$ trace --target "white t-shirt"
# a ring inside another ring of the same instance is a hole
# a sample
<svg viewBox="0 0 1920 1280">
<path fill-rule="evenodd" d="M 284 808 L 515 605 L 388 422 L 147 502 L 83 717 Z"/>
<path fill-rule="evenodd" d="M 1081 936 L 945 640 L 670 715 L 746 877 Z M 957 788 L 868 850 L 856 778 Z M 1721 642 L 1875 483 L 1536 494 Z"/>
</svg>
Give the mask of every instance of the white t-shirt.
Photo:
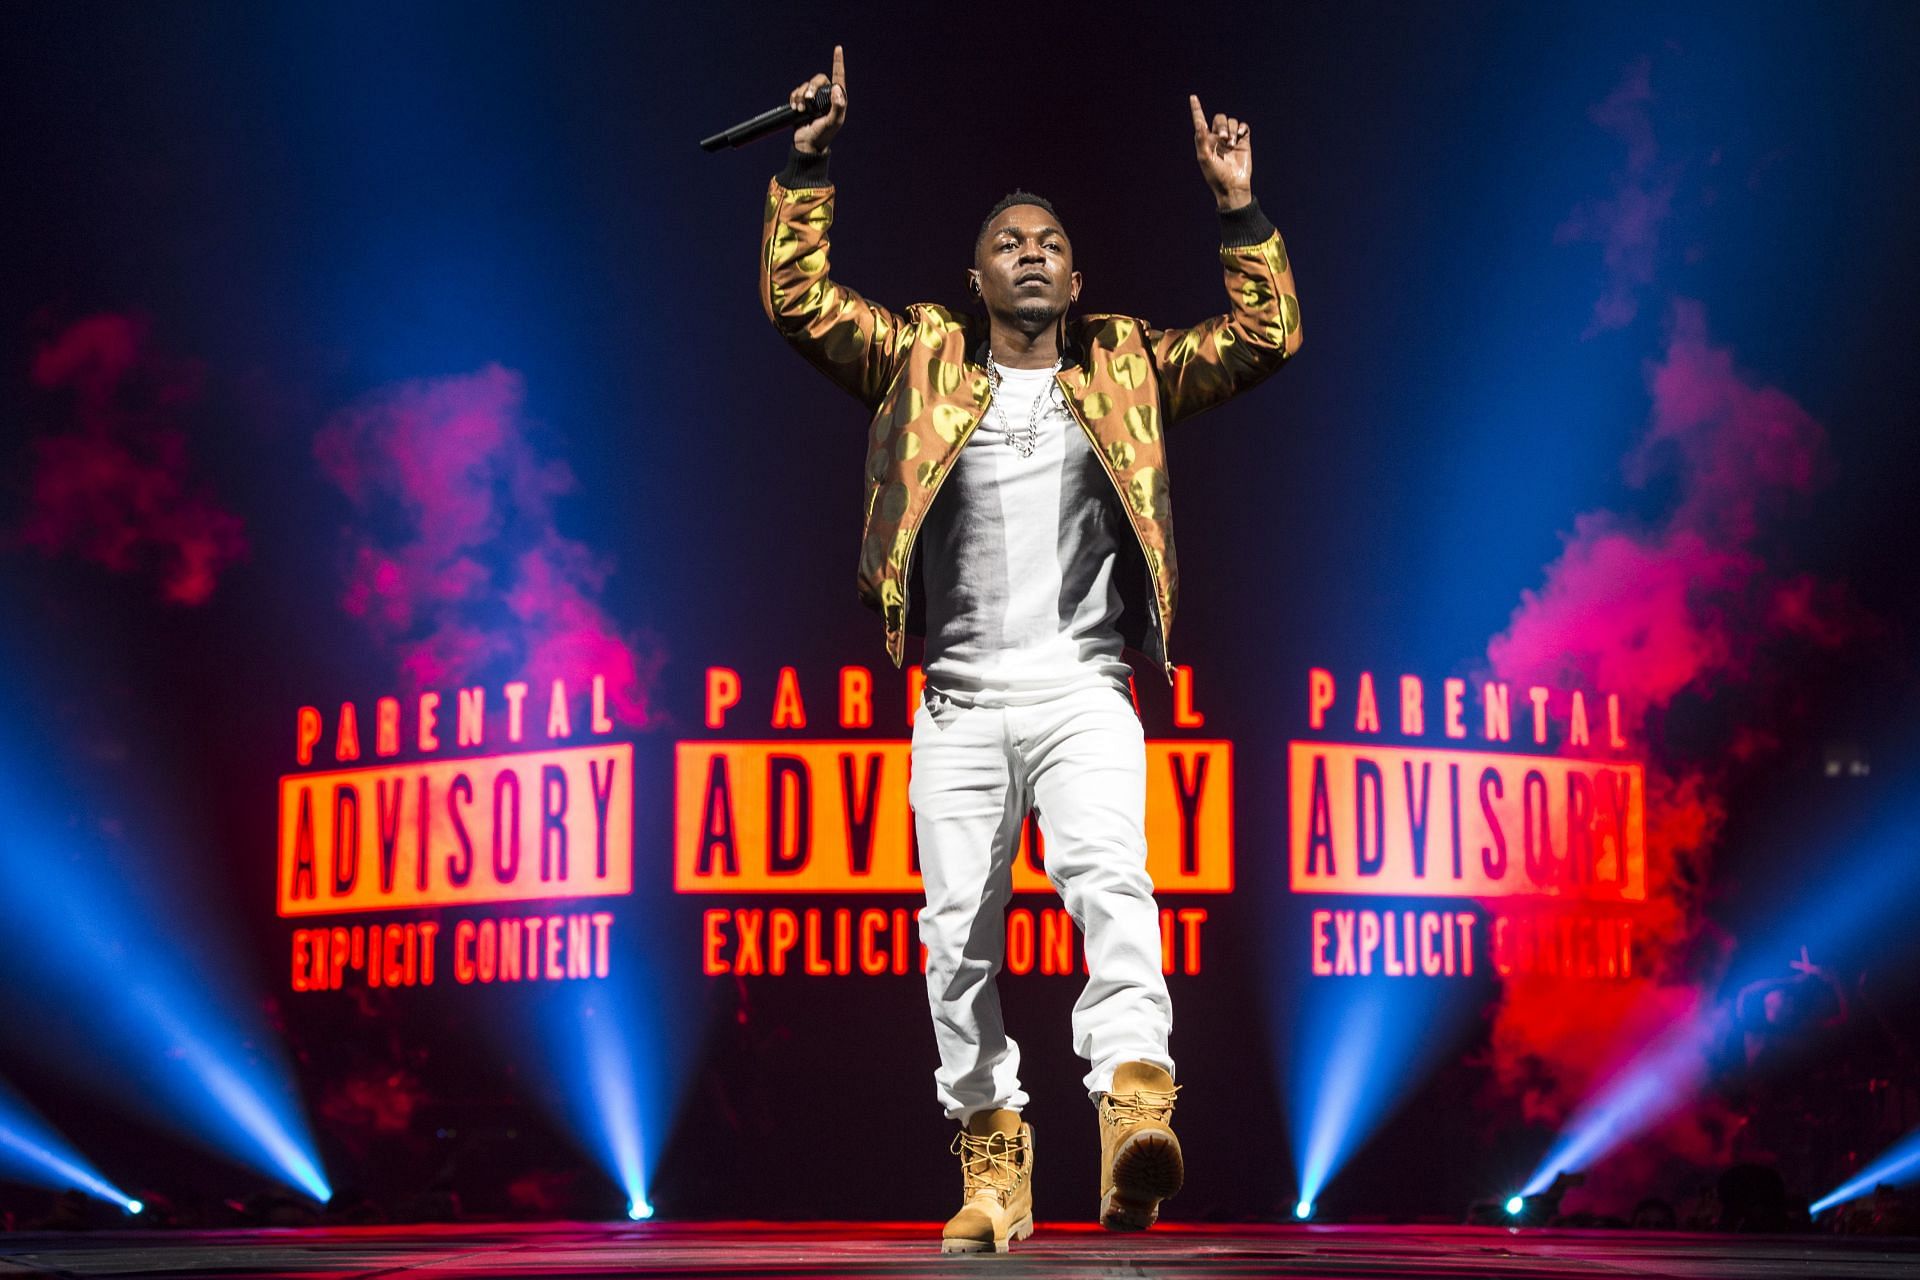
<svg viewBox="0 0 1920 1280">
<path fill-rule="evenodd" d="M 1063 691 L 1105 683 L 1126 692 L 1129 673 L 1117 624 L 1123 604 L 1114 578 L 1122 539 L 1132 535 L 1109 478 L 1047 369 L 1013 369 L 996 363 L 1001 381 L 988 412 L 961 453 L 930 509 L 920 536 L 927 611 L 927 643 L 923 665 L 928 684 L 960 702 L 991 705 L 1033 702 Z M 1032 456 L 1022 457 L 1008 437 L 1023 438 L 1036 397 L 1046 396 Z"/>
</svg>

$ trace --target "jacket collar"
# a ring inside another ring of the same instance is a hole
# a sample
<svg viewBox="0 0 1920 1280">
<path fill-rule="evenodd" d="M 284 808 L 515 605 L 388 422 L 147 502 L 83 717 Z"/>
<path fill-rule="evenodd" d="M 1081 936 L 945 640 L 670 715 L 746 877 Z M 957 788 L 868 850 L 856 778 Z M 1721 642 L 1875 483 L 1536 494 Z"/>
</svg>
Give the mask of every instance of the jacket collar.
<svg viewBox="0 0 1920 1280">
<path fill-rule="evenodd" d="M 1081 318 L 1070 314 L 1064 319 L 1062 343 L 1063 368 L 1090 367 L 1084 325 Z M 983 368 L 987 363 L 990 332 L 987 320 L 984 315 L 970 311 L 964 313 L 970 362 Z"/>
</svg>

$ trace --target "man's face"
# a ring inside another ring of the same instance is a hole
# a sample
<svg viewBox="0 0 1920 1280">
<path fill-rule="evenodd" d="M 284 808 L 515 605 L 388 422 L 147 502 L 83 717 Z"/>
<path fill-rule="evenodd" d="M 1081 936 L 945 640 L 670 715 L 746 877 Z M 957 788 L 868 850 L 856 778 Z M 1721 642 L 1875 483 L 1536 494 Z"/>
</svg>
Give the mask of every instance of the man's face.
<svg viewBox="0 0 1920 1280">
<path fill-rule="evenodd" d="M 1049 323 L 1063 313 L 1079 292 L 1082 278 L 1073 269 L 1071 244 L 1053 216 L 1037 205 L 1012 205 L 996 216 L 976 249 L 975 274 L 980 284 L 980 294 L 991 314 L 1012 316 L 1036 326 Z"/>
</svg>

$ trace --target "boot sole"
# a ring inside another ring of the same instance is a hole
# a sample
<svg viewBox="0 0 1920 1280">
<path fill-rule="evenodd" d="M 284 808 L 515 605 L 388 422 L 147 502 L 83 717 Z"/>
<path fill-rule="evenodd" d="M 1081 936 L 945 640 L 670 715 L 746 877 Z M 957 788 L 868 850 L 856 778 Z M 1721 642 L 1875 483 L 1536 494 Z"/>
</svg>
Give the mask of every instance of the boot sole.
<svg viewBox="0 0 1920 1280">
<path fill-rule="evenodd" d="M 1099 1221 L 1108 1230 L 1128 1231 L 1149 1229 L 1156 1222 L 1160 1202 L 1176 1193 L 1183 1184 L 1184 1172 L 1182 1157 L 1178 1147 L 1158 1134 L 1141 1133 L 1128 1138 L 1114 1155 L 1112 1175 L 1115 1186 L 1102 1197 Z"/>
<path fill-rule="evenodd" d="M 1004 1253 L 1009 1251 L 1011 1242 L 1026 1240 L 1033 1232 L 1033 1218 L 1029 1215 L 1012 1225 L 1006 1238 L 997 1238 L 991 1242 L 974 1239 L 942 1239 L 941 1254 Z"/>
</svg>

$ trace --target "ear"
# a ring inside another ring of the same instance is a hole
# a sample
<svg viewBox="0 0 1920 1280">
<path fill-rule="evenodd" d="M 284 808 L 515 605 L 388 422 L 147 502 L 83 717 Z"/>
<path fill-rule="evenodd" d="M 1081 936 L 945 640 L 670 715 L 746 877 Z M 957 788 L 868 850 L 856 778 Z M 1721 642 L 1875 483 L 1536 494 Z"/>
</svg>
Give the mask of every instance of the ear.
<svg viewBox="0 0 1920 1280">
<path fill-rule="evenodd" d="M 968 292 L 976 297 L 981 296 L 981 283 L 979 271 L 969 269 L 968 274 Z"/>
<path fill-rule="evenodd" d="M 1070 274 L 1070 304 L 1077 301 L 1082 285 L 1082 274 L 1076 270 Z"/>
</svg>

